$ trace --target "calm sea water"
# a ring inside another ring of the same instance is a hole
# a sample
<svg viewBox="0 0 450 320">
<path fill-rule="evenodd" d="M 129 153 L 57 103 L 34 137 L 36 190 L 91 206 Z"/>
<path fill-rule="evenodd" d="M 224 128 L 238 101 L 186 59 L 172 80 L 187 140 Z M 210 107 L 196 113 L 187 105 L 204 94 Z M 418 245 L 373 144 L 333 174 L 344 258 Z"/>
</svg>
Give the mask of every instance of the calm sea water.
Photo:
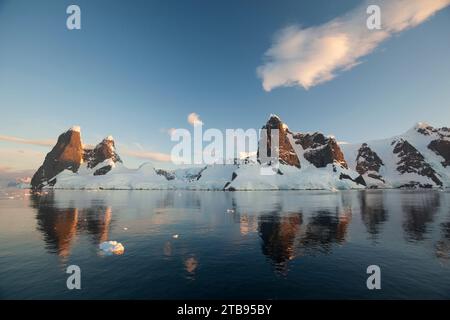
<svg viewBox="0 0 450 320">
<path fill-rule="evenodd" d="M 214 298 L 253 299 L 405 298 L 450 299 L 450 193 L 439 191 L 365 191 L 325 192 L 310 191 L 250 192 L 140 191 L 55 191 L 39 196 L 29 195 L 27 191 L 0 189 L 0 298 L 53 299 L 123 298 L 130 299 L 210 299 Z M 366 267 L 374 264 L 381 267 L 381 290 L 368 290 L 366 286 Z M 98 251 L 99 242 L 116 239 L 126 247 L 123 255 L 105 256 Z M 73 264 L 81 268 L 81 290 L 68 290 L 66 286 L 66 267 Z"/>
</svg>

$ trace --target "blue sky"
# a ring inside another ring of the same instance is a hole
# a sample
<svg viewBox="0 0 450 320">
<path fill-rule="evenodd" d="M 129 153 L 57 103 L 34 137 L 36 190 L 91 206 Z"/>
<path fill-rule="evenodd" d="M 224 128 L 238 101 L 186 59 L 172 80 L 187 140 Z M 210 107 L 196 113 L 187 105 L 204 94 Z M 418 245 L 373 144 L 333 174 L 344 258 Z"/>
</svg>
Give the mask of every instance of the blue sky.
<svg viewBox="0 0 450 320">
<path fill-rule="evenodd" d="M 259 128 L 271 113 L 277 113 L 294 131 L 322 131 L 336 136 L 339 141 L 358 142 L 400 134 L 418 121 L 425 121 L 437 126 L 450 126 L 450 7 L 444 8 L 422 23 L 392 35 L 367 54 L 357 59 L 361 63 L 347 71 L 337 73 L 333 79 L 305 89 L 302 85 L 282 86 L 266 91 L 256 69 L 267 62 L 265 54 L 274 44 L 281 30 L 292 25 L 305 29 L 322 25 L 361 6 L 363 2 L 354 0 L 330 1 L 265 1 L 257 0 L 237 1 L 176 0 L 146 1 L 54 0 L 42 1 L 0 0 L 0 136 L 39 140 L 53 139 L 73 125 L 81 125 L 84 143 L 94 144 L 111 133 L 120 147 L 138 151 L 169 153 L 173 145 L 167 132 L 168 128 L 189 128 L 186 118 L 192 112 L 198 113 L 206 128 Z M 0 169 L 31 169 L 42 162 L 50 147 L 10 141 L 0 140 Z M 66 7 L 72 3 L 80 5 L 82 14 L 82 30 L 69 31 L 66 27 Z M 132 167 L 144 160 L 125 156 L 125 162 Z"/>
</svg>

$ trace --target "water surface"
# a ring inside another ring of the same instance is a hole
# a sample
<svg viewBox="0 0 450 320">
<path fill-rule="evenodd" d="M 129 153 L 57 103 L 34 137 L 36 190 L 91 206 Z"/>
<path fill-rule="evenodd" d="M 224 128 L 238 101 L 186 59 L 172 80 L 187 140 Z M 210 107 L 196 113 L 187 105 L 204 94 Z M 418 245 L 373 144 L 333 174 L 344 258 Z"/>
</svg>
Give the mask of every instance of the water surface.
<svg viewBox="0 0 450 320">
<path fill-rule="evenodd" d="M 335 192 L 306 191 L 252 192 L 140 191 L 85 191 L 61 190 L 31 196 L 27 191 L 0 189 L 0 299 L 88 299 L 95 298 L 118 299 L 210 299 L 214 298 L 251 299 L 325 299 L 371 298 L 450 299 L 450 193 L 439 191 L 372 190 Z M 381 267 L 382 289 L 375 291 L 366 288 L 366 267 L 374 264 Z M 66 286 L 66 267 L 73 264 L 81 268 L 82 290 L 68 290 Z M 117 240 L 125 246 L 124 255 L 104 256 L 97 247 L 105 240 Z"/>
</svg>

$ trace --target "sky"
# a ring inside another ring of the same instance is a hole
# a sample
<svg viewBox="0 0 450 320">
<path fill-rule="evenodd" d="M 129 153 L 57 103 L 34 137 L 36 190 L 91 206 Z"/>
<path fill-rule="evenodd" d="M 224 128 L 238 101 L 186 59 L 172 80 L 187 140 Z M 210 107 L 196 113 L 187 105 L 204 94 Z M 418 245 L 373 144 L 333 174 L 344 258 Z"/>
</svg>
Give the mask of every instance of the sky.
<svg viewBox="0 0 450 320">
<path fill-rule="evenodd" d="M 58 136 L 73 125 L 80 125 L 84 143 L 94 145 L 110 134 L 114 136 L 117 148 L 127 166 L 135 167 L 148 159 L 163 167 L 173 145 L 168 132 L 173 128 L 192 129 L 193 115 L 207 128 L 260 128 L 272 113 L 279 115 L 294 131 L 320 131 L 334 136 L 340 141 L 355 143 L 402 134 L 420 120 L 436 126 L 450 126 L 450 0 L 423 0 L 371 1 L 381 7 L 381 29 L 369 31 L 365 24 L 367 2 L 356 0 L 325 1 L 269 0 L 162 0 L 158 1 L 46 0 L 36 1 L 0 0 L 0 173 L 37 169 Z M 66 9 L 71 3 L 81 7 L 81 30 L 68 30 Z"/>
</svg>

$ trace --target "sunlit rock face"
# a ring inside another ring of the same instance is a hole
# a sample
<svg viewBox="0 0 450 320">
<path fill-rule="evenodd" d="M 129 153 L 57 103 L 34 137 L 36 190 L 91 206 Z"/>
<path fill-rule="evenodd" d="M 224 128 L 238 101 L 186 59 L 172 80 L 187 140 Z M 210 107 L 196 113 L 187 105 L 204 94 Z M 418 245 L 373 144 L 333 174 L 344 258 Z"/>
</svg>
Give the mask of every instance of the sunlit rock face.
<svg viewBox="0 0 450 320">
<path fill-rule="evenodd" d="M 51 151 L 47 154 L 43 164 L 34 175 L 31 181 L 31 185 L 33 189 L 38 189 L 48 184 L 52 185 L 54 183 L 52 179 L 58 174 L 64 170 L 70 170 L 76 173 L 82 161 L 83 155 L 83 150 L 79 128 L 74 127 L 59 136 L 56 144 Z"/>
<path fill-rule="evenodd" d="M 263 130 L 267 130 L 267 157 L 271 157 L 271 130 L 275 129 L 279 130 L 279 159 L 280 163 L 294 166 L 300 168 L 300 161 L 290 141 L 290 137 L 292 137 L 292 133 L 289 129 L 286 124 L 283 123 L 279 117 L 275 115 L 271 115 L 269 119 L 266 124 L 262 128 Z M 257 157 L 260 159 L 260 150 L 258 149 Z"/>
<path fill-rule="evenodd" d="M 344 168 L 349 168 L 345 160 L 343 152 L 333 137 L 328 137 L 323 134 L 318 132 L 312 133 L 302 133 L 290 131 L 287 125 L 281 121 L 279 117 L 275 115 L 271 115 L 268 121 L 262 128 L 267 130 L 267 156 L 270 157 L 271 137 L 271 130 L 275 129 L 279 129 L 279 159 L 280 163 L 294 166 L 299 168 L 303 167 L 299 158 L 299 152 L 303 153 L 304 159 L 318 168 L 323 168 L 330 164 L 336 164 Z M 258 149 L 258 159 L 261 163 L 260 151 Z M 302 150 L 296 150 L 300 146 Z"/>
<path fill-rule="evenodd" d="M 115 150 L 115 144 L 113 138 L 110 136 L 106 138 L 93 149 L 83 148 L 80 131 L 80 127 L 73 127 L 59 136 L 56 144 L 51 151 L 47 154 L 43 164 L 34 175 L 31 181 L 31 186 L 35 191 L 47 185 L 52 186 L 56 183 L 56 176 L 64 170 L 69 170 L 75 173 L 79 170 L 81 164 L 86 163 L 86 167 L 90 169 L 96 168 L 92 175 L 103 175 L 109 172 L 112 168 L 111 164 L 106 164 L 98 168 L 95 167 L 107 160 L 111 160 L 113 163 L 122 162 Z"/>
</svg>

